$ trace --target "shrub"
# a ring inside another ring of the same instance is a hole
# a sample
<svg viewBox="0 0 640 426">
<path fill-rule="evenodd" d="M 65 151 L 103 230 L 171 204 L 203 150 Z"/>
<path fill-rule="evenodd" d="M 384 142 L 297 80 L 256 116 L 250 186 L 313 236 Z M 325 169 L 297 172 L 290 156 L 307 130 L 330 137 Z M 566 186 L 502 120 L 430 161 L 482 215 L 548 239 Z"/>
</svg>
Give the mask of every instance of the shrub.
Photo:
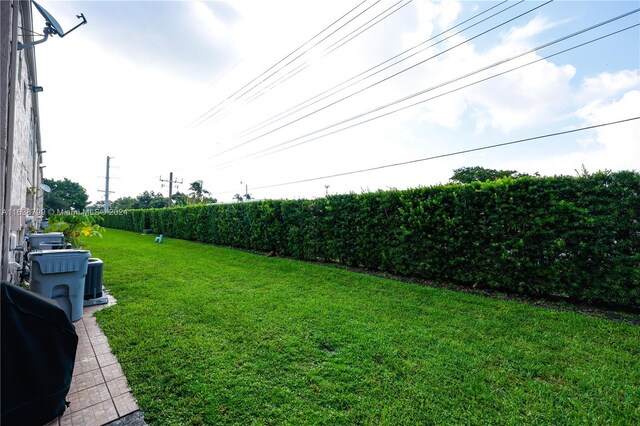
<svg viewBox="0 0 640 426">
<path fill-rule="evenodd" d="M 640 307 L 640 174 L 634 172 L 600 173 L 576 177 L 523 177 L 395 191 L 330 196 L 322 199 L 282 201 L 272 200 L 256 202 L 128 211 L 124 216 L 106 216 L 105 226 L 140 232 L 144 225 L 166 236 L 259 251 L 273 251 L 285 256 L 311 260 L 321 259 L 398 274 L 484 287 L 510 292 L 542 296 L 560 296 L 585 301 Z"/>
<path fill-rule="evenodd" d="M 54 214 L 48 217 L 49 226 L 45 232 L 62 232 L 66 242 L 70 243 L 75 248 L 81 248 L 84 242 L 85 238 L 98 236 L 102 237 L 103 228 L 98 224 L 103 220 L 102 216 L 83 214 Z"/>
</svg>

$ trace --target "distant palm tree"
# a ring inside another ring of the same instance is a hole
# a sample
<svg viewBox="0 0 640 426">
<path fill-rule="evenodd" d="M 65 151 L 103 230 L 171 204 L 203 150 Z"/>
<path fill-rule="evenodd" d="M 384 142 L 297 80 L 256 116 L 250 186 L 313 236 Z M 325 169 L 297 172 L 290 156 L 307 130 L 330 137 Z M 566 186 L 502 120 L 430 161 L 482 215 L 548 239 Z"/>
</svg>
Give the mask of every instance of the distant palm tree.
<svg viewBox="0 0 640 426">
<path fill-rule="evenodd" d="M 205 203 L 207 200 L 210 193 L 209 191 L 203 188 L 203 184 L 202 180 L 198 180 L 191 183 L 189 189 L 191 191 L 189 194 L 192 204 L 198 204 Z"/>
<path fill-rule="evenodd" d="M 238 193 L 233 196 L 233 200 L 240 202 L 252 200 L 254 198 L 250 195 L 252 194 L 246 194 L 242 195 Z"/>
</svg>

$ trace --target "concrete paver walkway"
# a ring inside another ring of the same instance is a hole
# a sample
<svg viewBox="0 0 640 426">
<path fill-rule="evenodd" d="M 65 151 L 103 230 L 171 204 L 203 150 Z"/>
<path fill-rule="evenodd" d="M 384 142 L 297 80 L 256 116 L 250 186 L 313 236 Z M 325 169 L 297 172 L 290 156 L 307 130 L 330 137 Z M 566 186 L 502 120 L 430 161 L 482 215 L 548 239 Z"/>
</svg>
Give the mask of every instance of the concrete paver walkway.
<svg viewBox="0 0 640 426">
<path fill-rule="evenodd" d="M 117 359 L 112 353 L 106 337 L 98 325 L 92 313 L 116 303 L 114 298 L 104 292 L 109 299 L 109 304 L 92 306 L 84 308 L 82 319 L 73 323 L 76 329 L 79 339 L 70 391 L 66 398 L 70 403 L 63 416 L 51 422 L 47 426 L 97 426 L 106 424 L 129 415 L 139 410 L 137 403 L 128 386 L 127 380 Z"/>
</svg>

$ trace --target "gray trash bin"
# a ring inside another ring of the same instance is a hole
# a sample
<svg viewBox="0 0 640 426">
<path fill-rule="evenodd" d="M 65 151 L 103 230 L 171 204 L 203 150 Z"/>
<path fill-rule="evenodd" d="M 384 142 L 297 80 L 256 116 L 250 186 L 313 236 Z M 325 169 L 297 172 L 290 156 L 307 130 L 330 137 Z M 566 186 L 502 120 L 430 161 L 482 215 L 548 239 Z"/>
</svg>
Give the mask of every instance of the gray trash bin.
<svg viewBox="0 0 640 426">
<path fill-rule="evenodd" d="M 61 250 L 45 250 L 31 253 L 31 269 L 30 290 L 36 293 L 52 299 L 63 309 L 72 322 L 82 318 L 85 280 L 87 273 L 90 252 L 85 250 L 75 250 L 63 249 Z"/>
<path fill-rule="evenodd" d="M 64 237 L 63 233 L 59 232 L 52 232 L 50 233 L 33 233 L 27 235 L 30 250 L 41 250 L 57 248 L 64 248 Z"/>
</svg>

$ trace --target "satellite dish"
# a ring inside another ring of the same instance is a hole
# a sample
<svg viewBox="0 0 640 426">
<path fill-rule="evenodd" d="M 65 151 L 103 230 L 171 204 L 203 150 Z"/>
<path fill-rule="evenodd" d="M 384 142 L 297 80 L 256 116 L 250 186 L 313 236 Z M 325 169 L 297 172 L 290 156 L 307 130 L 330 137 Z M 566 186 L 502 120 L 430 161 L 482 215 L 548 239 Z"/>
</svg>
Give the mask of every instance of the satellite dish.
<svg viewBox="0 0 640 426">
<path fill-rule="evenodd" d="M 61 36 L 59 37 L 64 37 L 65 34 L 60 25 L 51 14 L 44 9 L 44 8 L 34 1 L 33 3 L 36 8 L 45 19 L 47 27 L 52 28 L 52 34 L 57 34 Z"/>
<path fill-rule="evenodd" d="M 33 3 L 38 11 L 43 17 L 45 20 L 46 26 L 43 30 L 44 38 L 37 41 L 24 44 L 18 42 L 18 50 L 29 48 L 46 41 L 50 35 L 58 35 L 62 38 L 78 28 L 78 27 L 87 23 L 87 21 L 83 13 L 75 16 L 83 21 L 65 33 L 61 26 L 53 16 L 41 6 L 33 0 Z"/>
<path fill-rule="evenodd" d="M 40 183 L 40 187 L 44 192 L 49 193 L 51 192 L 51 188 L 46 184 L 42 183 L 41 185 Z"/>
</svg>

